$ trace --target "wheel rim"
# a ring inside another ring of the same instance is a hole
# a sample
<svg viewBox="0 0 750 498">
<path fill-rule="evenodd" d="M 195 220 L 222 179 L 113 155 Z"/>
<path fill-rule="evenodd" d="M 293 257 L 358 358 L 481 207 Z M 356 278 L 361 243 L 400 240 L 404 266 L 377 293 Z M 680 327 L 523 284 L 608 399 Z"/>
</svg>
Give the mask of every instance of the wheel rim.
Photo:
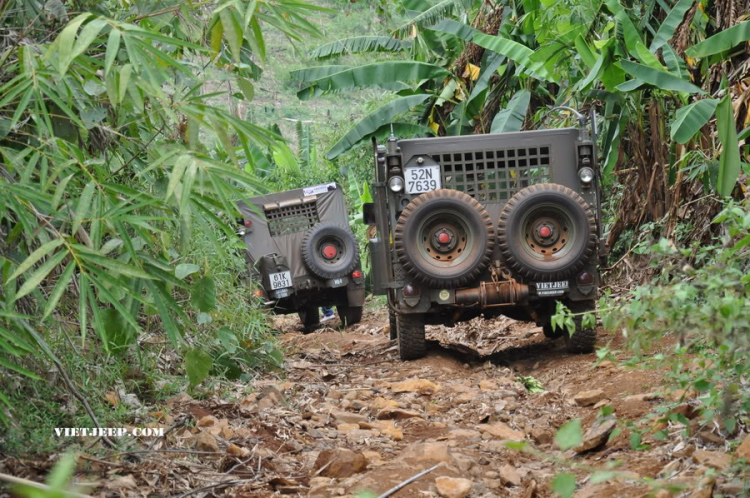
<svg viewBox="0 0 750 498">
<path fill-rule="evenodd" d="M 416 232 L 419 238 L 416 245 L 419 254 L 426 263 L 439 268 L 448 268 L 458 265 L 468 258 L 472 250 L 475 239 L 464 219 L 451 211 L 439 210 L 428 215 L 417 228 Z"/>
<path fill-rule="evenodd" d="M 549 262 L 560 260 L 572 251 L 579 234 L 578 234 L 571 213 L 556 204 L 546 203 L 535 206 L 523 216 L 520 225 L 521 234 L 519 238 L 521 247 L 525 254 L 538 261 Z"/>
<path fill-rule="evenodd" d="M 336 237 L 328 236 L 330 237 L 323 237 L 318 243 L 316 247 L 316 253 L 319 257 L 319 260 L 324 264 L 331 267 L 338 265 L 346 253 L 345 245 L 343 241 Z"/>
</svg>

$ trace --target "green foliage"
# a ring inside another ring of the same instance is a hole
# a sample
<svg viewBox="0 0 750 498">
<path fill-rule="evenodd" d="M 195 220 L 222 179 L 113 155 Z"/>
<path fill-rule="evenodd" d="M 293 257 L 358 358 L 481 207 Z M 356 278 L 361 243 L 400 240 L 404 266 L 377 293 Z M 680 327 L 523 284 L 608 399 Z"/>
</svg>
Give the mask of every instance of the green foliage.
<svg viewBox="0 0 750 498">
<path fill-rule="evenodd" d="M 704 126 L 713 115 L 719 102 L 714 99 L 703 99 L 684 107 L 677 111 L 675 118 L 671 126 L 671 138 L 677 142 L 683 144 L 691 140 L 696 133 Z"/>
<path fill-rule="evenodd" d="M 651 344 L 668 334 L 680 335 L 672 355 L 655 355 L 651 360 L 671 369 L 672 383 L 680 388 L 692 388 L 701 393 L 699 398 L 704 415 L 708 419 L 719 413 L 728 421 L 745 416 L 750 410 L 750 391 L 742 377 L 750 370 L 750 336 L 746 333 L 750 326 L 750 260 L 748 253 L 750 242 L 750 212 L 746 201 L 743 205 L 729 204 L 713 221 L 723 225 L 723 235 L 710 245 L 696 243 L 686 248 L 678 248 L 664 239 L 650 248 L 654 268 L 660 269 L 653 284 L 636 288 L 624 304 L 610 306 L 603 318 L 604 325 L 612 330 L 621 330 L 627 335 L 629 348 L 636 353 L 635 364 L 644 361 L 644 353 Z M 684 369 L 689 351 L 706 359 L 702 368 Z M 640 441 L 631 440 L 638 447 Z"/>
<path fill-rule="evenodd" d="M 510 101 L 507 108 L 497 113 L 492 123 L 491 128 L 491 133 L 499 133 L 517 131 L 521 130 L 530 103 L 531 95 L 527 90 L 521 90 L 513 96 Z"/>
<path fill-rule="evenodd" d="M 516 381 L 520 382 L 524 386 L 529 393 L 540 393 L 545 391 L 544 387 L 540 381 L 532 376 L 519 376 Z"/>
<path fill-rule="evenodd" d="M 724 149 L 720 157 L 719 164 L 719 172 L 716 189 L 718 194 L 726 197 L 730 195 L 736 182 L 736 179 L 740 171 L 740 162 L 739 143 L 736 132 L 734 115 L 731 98 L 728 94 L 719 104 L 716 111 L 717 119 L 717 124 L 719 139 Z"/>
<path fill-rule="evenodd" d="M 554 439 L 556 445 L 564 451 L 580 445 L 583 440 L 583 434 L 580 419 L 573 419 L 562 426 L 556 433 Z"/>
<path fill-rule="evenodd" d="M 202 382 L 208 376 L 213 365 L 213 360 L 209 354 L 199 349 L 195 348 L 190 350 L 185 356 L 185 367 L 189 380 L 190 387 L 193 388 Z"/>
<path fill-rule="evenodd" d="M 234 221 L 237 200 L 267 188 L 255 173 L 255 150 L 281 147 L 278 135 L 216 103 L 222 97 L 234 105 L 251 100 L 266 52 L 263 30 L 271 26 L 297 41 L 320 33 L 303 15 L 321 8 L 296 1 L 278 5 L 261 2 L 231 2 L 194 7 L 143 2 L 126 7 L 111 1 L 62 23 L 39 16 L 26 16 L 24 9 L 4 8 L 0 18 L 4 26 L 20 26 L 18 43 L 7 46 L 3 56 L 4 77 L 0 83 L 0 157 L 0 270 L 0 366 L 34 379 L 33 368 L 38 366 L 39 338 L 53 335 L 56 321 L 74 317 L 82 342 L 104 354 L 130 355 L 139 334 L 152 328 L 165 333 L 178 351 L 202 339 L 199 333 L 224 312 L 218 301 L 232 298 L 216 295 L 214 278 L 194 278 L 201 268 L 182 258 L 193 249 L 195 232 L 221 232 L 222 238 L 213 240 L 214 249 L 235 242 Z M 266 339 L 248 343 L 246 364 L 278 363 L 278 350 Z M 242 308 L 258 339 L 266 335 L 261 316 L 249 306 Z M 215 91 L 213 74 L 220 74 L 242 91 L 230 94 Z"/>
<path fill-rule="evenodd" d="M 338 57 L 348 54 L 367 52 L 395 52 L 407 50 L 411 48 L 412 42 L 405 40 L 400 40 L 384 36 L 358 36 L 335 41 L 322 45 L 311 52 L 310 57 L 314 59 L 324 60 L 329 58 Z"/>
<path fill-rule="evenodd" d="M 558 473 L 550 484 L 553 491 L 564 498 L 571 498 L 575 492 L 576 488 L 576 480 L 575 475 L 568 473 Z"/>
<path fill-rule="evenodd" d="M 75 488 L 70 486 L 70 482 L 76 469 L 77 455 L 73 453 L 66 453 L 60 457 L 50 472 L 46 480 L 46 485 L 45 489 L 23 485 L 17 486 L 13 491 L 19 496 L 25 498 L 65 498 L 77 492 Z"/>
<path fill-rule="evenodd" d="M 731 49 L 743 42 L 750 40 L 750 21 L 745 21 L 719 33 L 697 44 L 686 51 L 686 55 L 696 58 L 709 56 L 723 52 Z"/>
</svg>

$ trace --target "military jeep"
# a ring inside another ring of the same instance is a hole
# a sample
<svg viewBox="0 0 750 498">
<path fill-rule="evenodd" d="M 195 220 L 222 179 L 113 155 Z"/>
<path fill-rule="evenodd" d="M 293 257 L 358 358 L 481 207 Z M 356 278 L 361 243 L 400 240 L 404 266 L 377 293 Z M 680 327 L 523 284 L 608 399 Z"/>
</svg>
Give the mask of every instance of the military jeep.
<svg viewBox="0 0 750 498">
<path fill-rule="evenodd" d="M 247 247 L 246 255 L 253 280 L 261 285 L 255 294 L 264 300 L 264 305 L 277 314 L 298 313 L 306 333 L 314 330 L 320 323 L 319 306 L 336 307 L 343 325 L 350 325 L 360 322 L 365 295 L 364 276 L 361 267 L 357 241 L 348 227 L 348 216 L 342 190 L 338 184 L 330 183 L 254 197 L 238 203 L 243 218 L 237 220 L 240 225 L 238 232 Z"/>
<path fill-rule="evenodd" d="M 579 315 L 576 331 L 572 336 L 550 325 L 558 300 L 577 313 L 594 310 L 599 285 L 598 258 L 604 248 L 601 237 L 601 196 L 596 154 L 595 120 L 569 110 L 579 117 L 578 127 L 494 134 L 399 140 L 392 136 L 382 145 L 373 141 L 375 165 L 372 202 L 364 206 L 364 222 L 377 228 L 375 236 L 369 240 L 373 293 L 387 296 L 391 325 L 391 339 L 397 339 L 402 360 L 416 359 L 426 354 L 425 325 L 451 325 L 480 316 L 490 317 L 502 314 L 517 320 L 535 321 L 548 338 L 565 337 L 569 352 L 590 352 L 597 336 L 594 328 L 583 328 Z"/>
</svg>

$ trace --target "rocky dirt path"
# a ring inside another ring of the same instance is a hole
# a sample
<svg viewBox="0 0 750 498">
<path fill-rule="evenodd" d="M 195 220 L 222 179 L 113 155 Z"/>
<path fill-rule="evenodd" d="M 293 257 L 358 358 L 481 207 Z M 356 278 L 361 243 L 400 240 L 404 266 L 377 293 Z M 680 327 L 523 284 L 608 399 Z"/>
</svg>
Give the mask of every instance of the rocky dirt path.
<svg viewBox="0 0 750 498">
<path fill-rule="evenodd" d="M 743 484 L 721 476 L 741 452 L 750 458 L 750 438 L 732 456 L 727 437 L 718 427 L 708 427 L 698 436 L 684 437 L 678 423 L 665 427 L 671 436 L 661 442 L 646 434 L 643 439 L 649 450 L 632 451 L 628 429 L 606 441 L 614 426 L 626 420 L 638 421 L 659 403 L 662 372 L 626 369 L 606 361 L 596 366 L 596 355 L 567 355 L 559 343 L 546 341 L 537 328 L 508 320 L 478 320 L 454 329 L 428 327 L 431 349 L 426 359 L 405 363 L 398 361 L 396 346 L 388 340 L 387 315 L 382 311 L 367 313 L 363 323 L 343 331 L 330 328 L 308 335 L 299 334 L 296 318 L 278 317 L 275 322 L 289 351 L 285 374 L 270 374 L 247 385 L 238 385 L 235 399 L 194 400 L 185 394 L 169 400 L 161 423 L 174 429 L 147 452 L 108 460 L 89 458 L 90 471 L 104 477 L 101 496 L 268 496 L 276 494 L 307 496 L 377 496 L 424 470 L 437 467 L 391 496 L 400 497 L 552 497 L 548 482 L 566 468 L 578 477 L 577 497 L 647 496 L 650 489 L 640 478 L 649 478 L 686 486 L 685 492 L 658 496 L 740 496 Z M 577 417 L 587 433 L 583 447 L 561 452 L 552 441 L 557 428 Z M 619 473 L 603 483 L 590 482 L 591 469 L 615 468 Z M 534 452 L 522 452 L 506 448 L 506 441 L 526 441 Z M 542 385 L 542 392 L 531 393 L 519 379 L 532 377 Z M 603 406 L 613 407 L 611 419 L 599 417 Z M 691 402 L 685 402 L 681 413 L 692 418 Z M 645 419 L 640 425 L 647 428 L 654 423 Z M 577 466 L 571 470 L 559 461 Z"/>
</svg>

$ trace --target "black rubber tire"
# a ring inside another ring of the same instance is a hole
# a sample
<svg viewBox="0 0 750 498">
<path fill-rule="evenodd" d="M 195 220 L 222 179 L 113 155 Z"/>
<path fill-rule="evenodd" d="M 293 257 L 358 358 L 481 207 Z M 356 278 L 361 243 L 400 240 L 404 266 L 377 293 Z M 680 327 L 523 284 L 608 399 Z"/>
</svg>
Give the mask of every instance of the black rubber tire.
<svg viewBox="0 0 750 498">
<path fill-rule="evenodd" d="M 456 190 L 438 189 L 421 195 L 412 200 L 401 213 L 394 232 L 394 247 L 399 261 L 406 272 L 418 281 L 432 288 L 455 288 L 467 285 L 479 276 L 489 263 L 495 246 L 495 230 L 490 217 L 485 208 L 468 194 Z M 421 255 L 417 246 L 422 235 L 417 233 L 420 224 L 437 210 L 448 211 L 458 214 L 474 237 L 469 256 L 453 267 L 443 267 L 435 265 Z"/>
<path fill-rule="evenodd" d="M 398 334 L 398 342 L 400 359 L 404 361 L 414 360 L 424 357 L 426 353 L 425 322 L 423 314 L 397 314 L 396 318 Z"/>
<path fill-rule="evenodd" d="M 306 307 L 298 311 L 298 315 L 303 326 L 303 333 L 308 334 L 313 332 L 320 327 L 320 318 L 319 311 L 318 307 Z"/>
<path fill-rule="evenodd" d="M 553 329 L 551 322 L 546 322 L 542 327 L 543 335 L 548 339 L 553 340 L 558 339 L 564 336 L 568 332 L 558 329 Z"/>
<path fill-rule="evenodd" d="M 344 306 L 337 306 L 337 311 L 342 324 L 345 327 L 359 323 L 361 321 L 363 309 L 362 307 Z"/>
<path fill-rule="evenodd" d="M 597 244 L 597 229 L 596 220 L 591 209 L 583 198 L 571 189 L 558 184 L 537 184 L 525 188 L 516 193 L 506 204 L 499 218 L 498 231 L 498 245 L 505 261 L 513 273 L 530 280 L 560 280 L 568 278 L 581 270 L 596 252 Z M 527 253 L 522 246 L 523 231 L 522 222 L 531 209 L 545 203 L 549 205 L 557 206 L 567 213 L 575 227 L 576 239 L 568 252 L 559 259 L 547 261 L 537 259 Z"/>
<path fill-rule="evenodd" d="M 394 341 L 398 338 L 398 332 L 396 314 L 389 307 L 388 311 L 389 315 L 389 340 Z"/>
<path fill-rule="evenodd" d="M 566 350 L 570 353 L 574 353 L 581 354 L 594 352 L 597 333 L 596 328 L 582 328 L 582 316 L 574 316 L 576 330 L 572 336 L 566 331 L 563 336 L 565 338 Z M 596 308 L 596 301 L 589 301 L 569 302 L 567 304 L 572 313 L 594 312 Z"/>
<path fill-rule="evenodd" d="M 301 252 L 304 264 L 311 273 L 320 278 L 328 280 L 348 276 L 355 268 L 359 261 L 359 249 L 355 236 L 348 228 L 329 222 L 323 222 L 314 226 L 306 233 L 301 245 Z M 318 253 L 319 247 L 324 240 L 332 240 L 336 241 L 343 253 L 340 259 L 333 262 L 326 262 L 322 256 Z"/>
</svg>

